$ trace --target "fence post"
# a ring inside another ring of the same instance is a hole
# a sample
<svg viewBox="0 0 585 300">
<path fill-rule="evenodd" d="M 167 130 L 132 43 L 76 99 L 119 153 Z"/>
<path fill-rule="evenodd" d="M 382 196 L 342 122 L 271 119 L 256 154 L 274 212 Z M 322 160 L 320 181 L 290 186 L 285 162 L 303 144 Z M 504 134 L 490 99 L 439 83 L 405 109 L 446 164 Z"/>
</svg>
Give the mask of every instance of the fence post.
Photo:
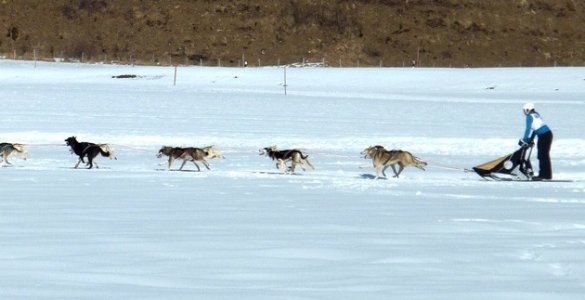
<svg viewBox="0 0 585 300">
<path fill-rule="evenodd" d="M 284 66 L 284 83 L 283 88 L 284 86 L 284 93 L 286 97 L 287 94 L 287 81 L 286 70 L 286 66 Z"/>
<path fill-rule="evenodd" d="M 177 74 L 178 65 L 175 65 L 174 68 L 174 75 L 173 86 L 176 86 Z"/>
</svg>

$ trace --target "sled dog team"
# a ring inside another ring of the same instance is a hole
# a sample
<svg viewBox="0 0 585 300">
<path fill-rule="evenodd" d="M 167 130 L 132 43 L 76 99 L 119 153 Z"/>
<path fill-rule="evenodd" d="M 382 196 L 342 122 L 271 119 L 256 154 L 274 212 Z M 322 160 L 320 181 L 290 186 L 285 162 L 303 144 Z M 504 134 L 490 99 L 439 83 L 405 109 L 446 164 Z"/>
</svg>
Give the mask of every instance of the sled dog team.
<svg viewBox="0 0 585 300">
<path fill-rule="evenodd" d="M 381 173 L 386 178 L 386 168 L 391 167 L 394 173 L 394 177 L 399 177 L 405 167 L 412 166 L 423 170 L 427 163 L 422 161 L 409 152 L 401 150 L 388 150 L 378 144 L 364 149 L 361 153 L 365 159 L 372 159 L 372 165 L 376 170 L 376 175 L 374 179 L 378 179 Z M 187 162 L 192 162 L 200 172 L 198 162 L 202 163 L 207 169 L 211 170 L 208 160 L 215 158 L 225 158 L 220 150 L 211 145 L 202 148 L 190 147 L 178 147 L 164 146 L 158 151 L 157 158 L 168 157 L 167 169 L 170 170 L 175 160 L 183 160 L 179 170 L 182 170 Z M 265 155 L 276 163 L 276 168 L 285 174 L 290 173 L 295 173 L 296 168 L 300 166 L 304 171 L 308 168 L 315 169 L 308 159 L 308 155 L 297 149 L 279 150 L 275 145 L 259 149 L 259 155 Z M 78 168 L 79 164 L 83 162 L 90 169 L 94 167 L 99 168 L 95 160 L 98 155 L 112 159 L 117 159 L 108 144 L 99 144 L 88 142 L 79 142 L 74 135 L 65 139 L 66 145 L 70 147 L 71 153 L 78 156 L 78 161 L 73 168 Z M 11 143 L 0 143 L 0 163 L 11 165 L 8 159 L 11 155 L 17 155 L 26 161 L 27 153 L 23 144 Z M 371 167 L 367 165 L 360 168 Z"/>
</svg>

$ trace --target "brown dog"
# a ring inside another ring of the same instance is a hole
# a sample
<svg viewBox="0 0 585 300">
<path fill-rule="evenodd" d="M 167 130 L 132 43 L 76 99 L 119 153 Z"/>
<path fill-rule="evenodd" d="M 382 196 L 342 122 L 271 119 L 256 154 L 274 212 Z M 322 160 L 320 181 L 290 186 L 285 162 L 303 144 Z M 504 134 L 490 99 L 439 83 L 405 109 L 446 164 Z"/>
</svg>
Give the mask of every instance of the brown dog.
<svg viewBox="0 0 585 300">
<path fill-rule="evenodd" d="M 200 166 L 195 162 L 199 161 L 204 164 L 204 166 L 210 171 L 210 166 L 206 159 L 220 158 L 224 158 L 224 157 L 220 150 L 212 146 L 208 146 L 203 148 L 187 147 L 178 147 L 162 146 L 158 153 L 156 157 L 160 158 L 163 156 L 168 156 L 168 167 L 169 171 L 175 159 L 179 159 L 184 161 L 179 169 L 182 170 L 186 163 L 189 161 L 193 162 L 197 168 L 198 171 L 200 171 Z"/>
<path fill-rule="evenodd" d="M 0 163 L 4 162 L 4 163 L 8 165 L 13 165 L 8 161 L 8 157 L 14 154 L 18 155 L 20 157 L 24 160 L 28 159 L 27 158 L 27 154 L 24 145 L 20 144 L 12 143 L 0 143 Z"/>
<path fill-rule="evenodd" d="M 401 150 L 386 150 L 383 146 L 377 145 L 375 146 L 371 146 L 363 150 L 361 153 L 366 158 L 372 158 L 374 168 L 376 168 L 376 176 L 374 179 L 380 178 L 380 170 L 386 178 L 385 170 L 390 166 L 393 170 L 397 179 L 406 166 L 412 166 L 416 167 L 424 171 L 427 163 L 420 160 L 414 156 L 409 152 Z M 395 167 L 396 163 L 399 167 L 400 170 L 396 171 Z"/>
</svg>

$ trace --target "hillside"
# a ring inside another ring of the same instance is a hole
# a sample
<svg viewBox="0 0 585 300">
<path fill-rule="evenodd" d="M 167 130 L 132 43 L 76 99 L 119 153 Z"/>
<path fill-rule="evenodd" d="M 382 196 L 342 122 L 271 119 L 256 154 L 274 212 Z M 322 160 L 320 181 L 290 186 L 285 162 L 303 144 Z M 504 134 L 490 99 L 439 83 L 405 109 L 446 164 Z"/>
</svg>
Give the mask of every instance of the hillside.
<svg viewBox="0 0 585 300">
<path fill-rule="evenodd" d="M 584 36 L 585 1 L 565 0 L 377 0 L 333 1 L 313 0 L 277 1 L 222 0 L 216 1 L 160 0 L 145 1 L 133 0 L 117 1 L 109 0 L 0 0 L 0 21 L 3 33 L 0 37 L 0 54 L 5 57 L 77 60 L 149 64 L 195 64 L 235 66 L 246 60 L 251 65 L 271 65 L 305 61 L 326 63 L 333 66 L 410 66 L 417 57 L 421 66 L 522 66 L 583 65 L 585 60 Z"/>
</svg>

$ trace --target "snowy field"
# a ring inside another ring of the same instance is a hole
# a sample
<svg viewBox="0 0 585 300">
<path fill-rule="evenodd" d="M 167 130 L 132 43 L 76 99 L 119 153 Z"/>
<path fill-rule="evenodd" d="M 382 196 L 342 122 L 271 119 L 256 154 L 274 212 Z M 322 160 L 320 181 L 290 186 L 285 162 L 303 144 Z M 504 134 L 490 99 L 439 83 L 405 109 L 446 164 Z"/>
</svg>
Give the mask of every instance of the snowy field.
<svg viewBox="0 0 585 300">
<path fill-rule="evenodd" d="M 283 68 L 230 68 L 180 67 L 175 87 L 172 68 L 40 63 L 0 60 L 0 142 L 25 143 L 29 153 L 27 161 L 12 156 L 13 166 L 0 167 L 0 299 L 512 299 L 583 299 L 585 290 L 585 68 L 449 69 L 379 69 L 287 68 L 287 93 L 285 97 Z M 491 182 L 463 170 L 514 151 L 524 129 L 523 103 L 533 101 L 554 132 L 552 155 L 554 177 L 575 182 Z M 426 171 L 408 167 L 399 179 L 371 180 L 375 170 L 358 168 L 369 162 L 358 154 L 364 147 L 377 144 L 409 151 L 429 163 Z M 212 171 L 196 172 L 193 164 L 186 165 L 186 172 L 168 171 L 155 156 L 162 145 L 203 147 L 212 144 L 223 150 L 226 160 L 211 160 Z M 282 176 L 267 157 L 258 155 L 258 149 L 271 145 L 305 150 L 316 170 Z M 64 145 L 64 138 L 74 135 L 83 141 L 111 144 L 118 159 L 97 158 L 100 169 L 72 169 L 78 159 Z M 133 79 L 112 79 L 112 75 L 137 74 Z"/>
</svg>

